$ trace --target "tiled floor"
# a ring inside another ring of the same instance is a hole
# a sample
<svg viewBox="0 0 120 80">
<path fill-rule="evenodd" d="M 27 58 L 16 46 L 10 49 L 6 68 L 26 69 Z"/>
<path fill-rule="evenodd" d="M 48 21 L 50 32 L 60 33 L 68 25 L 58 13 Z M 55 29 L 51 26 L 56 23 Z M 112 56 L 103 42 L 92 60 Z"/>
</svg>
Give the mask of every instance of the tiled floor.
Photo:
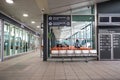
<svg viewBox="0 0 120 80">
<path fill-rule="evenodd" d="M 3 62 L 0 62 L 0 80 L 120 80 L 120 61 L 90 61 L 87 63 L 82 61 L 72 62 L 63 62 L 65 63 L 53 61 L 43 62 L 38 53 L 38 52 L 36 53 L 31 53 L 21 56 L 11 59 L 7 60 Z"/>
</svg>

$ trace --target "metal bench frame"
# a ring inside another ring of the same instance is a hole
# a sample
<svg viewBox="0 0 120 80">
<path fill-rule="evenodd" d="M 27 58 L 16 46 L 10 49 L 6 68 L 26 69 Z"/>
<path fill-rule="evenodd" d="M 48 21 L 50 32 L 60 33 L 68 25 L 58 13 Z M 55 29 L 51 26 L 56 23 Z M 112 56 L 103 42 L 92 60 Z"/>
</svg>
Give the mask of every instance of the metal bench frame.
<svg viewBox="0 0 120 80">
<path fill-rule="evenodd" d="M 72 58 L 86 58 L 86 60 L 84 61 L 88 62 L 88 57 L 96 57 L 97 59 L 97 51 L 95 50 L 51 50 L 51 56 L 49 57 L 54 58 L 62 58 L 62 62 L 64 62 L 64 59 L 67 58 L 71 58 L 71 60 L 72 62 Z"/>
</svg>

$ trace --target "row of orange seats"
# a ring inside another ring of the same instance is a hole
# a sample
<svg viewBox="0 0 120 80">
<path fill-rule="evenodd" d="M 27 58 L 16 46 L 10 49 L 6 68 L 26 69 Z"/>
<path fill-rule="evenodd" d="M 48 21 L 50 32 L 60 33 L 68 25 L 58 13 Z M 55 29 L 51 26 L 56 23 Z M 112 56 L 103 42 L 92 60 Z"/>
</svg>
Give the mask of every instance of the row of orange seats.
<svg viewBox="0 0 120 80">
<path fill-rule="evenodd" d="M 83 47 L 77 48 L 74 47 L 74 46 L 71 46 L 67 47 L 54 47 L 50 49 L 53 50 L 92 50 L 92 48 Z"/>
</svg>

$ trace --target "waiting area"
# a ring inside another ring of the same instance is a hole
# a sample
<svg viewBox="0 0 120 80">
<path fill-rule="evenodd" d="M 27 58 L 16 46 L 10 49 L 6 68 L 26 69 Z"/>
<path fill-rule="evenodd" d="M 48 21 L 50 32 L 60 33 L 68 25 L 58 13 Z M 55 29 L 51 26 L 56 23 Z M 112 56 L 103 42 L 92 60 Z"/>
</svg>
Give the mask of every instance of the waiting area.
<svg viewBox="0 0 120 80">
<path fill-rule="evenodd" d="M 120 67 L 119 69 L 120 63 L 120 61 L 89 61 L 89 63 L 84 62 L 84 61 L 66 62 L 63 63 L 58 61 L 48 61 L 46 62 L 42 61 L 42 58 L 40 58 L 39 51 L 38 49 L 37 52 L 32 52 L 25 55 L 20 56 L 15 58 L 10 59 L 0 63 L 0 80 L 120 80 L 120 75 L 119 77 L 120 71 Z"/>
</svg>

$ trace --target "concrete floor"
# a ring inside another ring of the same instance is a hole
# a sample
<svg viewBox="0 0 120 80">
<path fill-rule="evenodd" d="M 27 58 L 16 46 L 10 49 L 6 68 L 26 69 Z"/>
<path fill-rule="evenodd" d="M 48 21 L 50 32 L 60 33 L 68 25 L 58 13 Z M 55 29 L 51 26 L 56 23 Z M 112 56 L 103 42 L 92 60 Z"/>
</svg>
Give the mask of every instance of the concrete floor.
<svg viewBox="0 0 120 80">
<path fill-rule="evenodd" d="M 90 61 L 87 63 L 82 61 L 72 62 L 67 62 L 61 63 L 63 62 L 53 61 L 43 62 L 38 53 L 40 52 L 33 52 L 31 53 L 14 58 L 7 60 L 3 62 L 0 62 L 0 80 L 120 80 L 120 61 Z"/>
</svg>

